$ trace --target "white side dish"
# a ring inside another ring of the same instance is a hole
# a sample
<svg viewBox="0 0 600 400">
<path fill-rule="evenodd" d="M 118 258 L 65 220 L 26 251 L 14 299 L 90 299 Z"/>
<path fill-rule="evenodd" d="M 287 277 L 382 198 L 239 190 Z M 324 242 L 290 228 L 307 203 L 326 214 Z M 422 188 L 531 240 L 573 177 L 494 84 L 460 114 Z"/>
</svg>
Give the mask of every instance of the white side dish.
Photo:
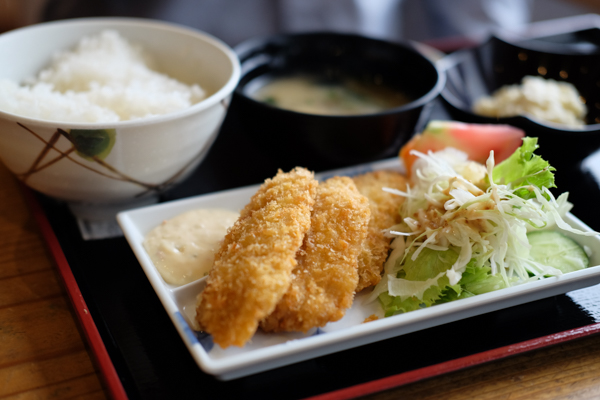
<svg viewBox="0 0 600 400">
<path fill-rule="evenodd" d="M 210 336 L 193 330 L 196 296 L 204 287 L 204 278 L 177 288 L 164 281 L 142 245 L 146 234 L 164 220 L 193 209 L 218 207 L 238 211 L 246 204 L 257 189 L 257 185 L 243 188 L 199 196 L 123 212 L 118 215 L 118 220 L 130 245 L 158 296 L 193 357 L 203 371 L 223 380 L 230 380 L 301 361 L 421 330 L 427 328 L 548 297 L 600 283 L 600 236 L 573 236 L 578 243 L 591 249 L 590 268 L 460 300 L 365 323 L 362 322 L 372 314 L 383 315 L 378 303 L 363 304 L 369 289 L 356 296 L 353 306 L 340 321 L 329 324 L 321 329 L 314 329 L 306 334 L 298 333 L 265 334 L 258 331 L 250 343 L 243 348 L 231 347 L 225 350 L 213 345 Z M 353 175 L 379 169 L 403 169 L 397 159 L 383 161 L 316 175 L 320 178 L 336 175 Z M 592 230 L 569 212 L 565 218 L 566 222 L 575 228 L 586 231 Z"/>
<path fill-rule="evenodd" d="M 563 124 L 572 128 L 581 128 L 585 126 L 585 119 L 587 112 L 587 107 L 574 85 L 564 81 L 558 81 L 537 76 L 525 76 L 520 84 L 506 85 L 495 91 L 492 95 L 479 98 L 474 103 L 473 110 L 476 114 L 496 118 L 509 117 L 521 115 L 530 115 L 545 121 Z"/>
</svg>

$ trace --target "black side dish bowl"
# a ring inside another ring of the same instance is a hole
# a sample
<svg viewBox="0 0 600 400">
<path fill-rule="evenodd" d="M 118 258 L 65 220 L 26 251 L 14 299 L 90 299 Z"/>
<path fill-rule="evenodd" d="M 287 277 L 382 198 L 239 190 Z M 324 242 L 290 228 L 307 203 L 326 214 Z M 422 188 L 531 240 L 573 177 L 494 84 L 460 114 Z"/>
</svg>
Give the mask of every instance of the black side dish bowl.
<svg viewBox="0 0 600 400">
<path fill-rule="evenodd" d="M 286 34 L 248 40 L 234 48 L 240 59 L 242 70 L 242 77 L 234 93 L 230 112 L 235 112 L 240 128 L 270 157 L 276 157 L 280 162 L 281 168 L 290 168 L 299 165 L 316 170 L 328 169 L 368 162 L 397 155 L 400 148 L 415 132 L 424 126 L 434 100 L 438 97 L 445 83 L 445 76 L 431 61 L 410 44 L 388 42 L 350 34 L 330 33 L 307 33 L 303 34 Z M 276 107 L 254 99 L 250 96 L 251 88 L 256 85 L 257 80 L 298 75 L 302 74 L 319 77 L 329 81 L 334 81 L 348 78 L 369 84 L 375 83 L 398 91 L 408 97 L 409 103 L 379 113 L 359 115 L 321 115 L 298 112 Z"/>
<path fill-rule="evenodd" d="M 446 72 L 447 82 L 441 96 L 452 118 L 461 121 L 468 122 L 512 125 L 523 129 L 527 136 L 539 137 L 540 153 L 554 165 L 575 164 L 600 148 L 600 30 L 595 28 L 582 31 L 542 38 L 520 40 L 516 38 L 493 36 L 479 46 L 450 54 L 440 61 L 439 66 Z M 575 128 L 540 120 L 526 115 L 502 118 L 485 117 L 473 113 L 472 106 L 478 98 L 490 95 L 502 86 L 521 83 L 522 78 L 527 75 L 540 76 L 558 81 L 565 81 L 574 85 L 585 102 L 588 110 L 585 127 Z"/>
</svg>

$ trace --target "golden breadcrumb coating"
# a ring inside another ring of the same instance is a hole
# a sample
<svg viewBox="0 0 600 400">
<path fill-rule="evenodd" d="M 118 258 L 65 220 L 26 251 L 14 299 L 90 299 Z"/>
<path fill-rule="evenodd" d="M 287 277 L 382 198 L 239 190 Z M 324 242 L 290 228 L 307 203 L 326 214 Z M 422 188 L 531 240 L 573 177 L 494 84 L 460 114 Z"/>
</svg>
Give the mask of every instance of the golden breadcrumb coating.
<svg viewBox="0 0 600 400">
<path fill-rule="evenodd" d="M 373 321 L 378 320 L 379 318 L 377 315 L 373 314 L 372 313 L 369 317 L 365 318 L 366 319 L 362 322 L 365 323 Z"/>
<path fill-rule="evenodd" d="M 320 184 L 317 190 L 317 195 L 311 218 L 311 225 L 298 256 L 298 265 L 294 269 L 292 283 L 272 314 L 260 323 L 264 331 L 301 331 L 305 332 L 314 327 L 321 327 L 329 322 L 338 320 L 344 316 L 345 312 L 352 304 L 358 279 L 358 256 L 362 249 L 362 244 L 366 236 L 370 212 L 368 200 L 358 192 L 351 178 L 345 177 L 334 177 Z"/>
<path fill-rule="evenodd" d="M 260 321 L 270 314 L 290 286 L 292 271 L 296 265 L 295 257 L 310 226 L 311 213 L 315 199 L 318 183 L 311 172 L 302 168 L 296 168 L 288 173 L 279 172 L 273 179 L 266 180 L 242 211 L 238 220 L 228 232 L 215 258 L 215 262 L 207 280 L 207 284 L 199 299 L 196 318 L 202 329 L 211 334 L 214 342 L 223 348 L 233 345 L 242 347 L 254 334 Z"/>
<path fill-rule="evenodd" d="M 402 174 L 389 170 L 380 170 L 353 177 L 354 182 L 360 193 L 369 199 L 371 210 L 371 218 L 369 223 L 368 234 L 363 246 L 363 250 L 359 257 L 359 282 L 355 291 L 358 292 L 365 288 L 376 284 L 380 281 L 384 263 L 388 256 L 390 240 L 383 235 L 382 230 L 390 228 L 401 221 L 399 209 L 404 200 L 403 197 L 383 191 L 383 186 L 406 191 L 407 181 Z"/>
</svg>

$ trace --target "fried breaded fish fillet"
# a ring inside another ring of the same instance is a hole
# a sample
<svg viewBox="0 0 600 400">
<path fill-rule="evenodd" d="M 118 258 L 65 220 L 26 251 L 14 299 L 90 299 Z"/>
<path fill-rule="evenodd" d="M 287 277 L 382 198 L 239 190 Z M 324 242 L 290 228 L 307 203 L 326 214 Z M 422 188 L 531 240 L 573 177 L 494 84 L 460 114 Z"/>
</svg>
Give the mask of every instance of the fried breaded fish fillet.
<svg viewBox="0 0 600 400">
<path fill-rule="evenodd" d="M 297 264 L 295 257 L 310 226 L 311 214 L 318 184 L 311 172 L 302 168 L 296 168 L 288 173 L 278 172 L 274 178 L 266 180 L 241 213 L 240 217 L 227 233 L 221 246 L 215 257 L 215 262 L 207 280 L 207 284 L 199 299 L 196 318 L 202 329 L 211 334 L 214 342 L 224 348 L 233 345 L 241 347 L 254 335 L 260 321 L 270 314 L 290 286 L 292 271 Z"/>
<path fill-rule="evenodd" d="M 292 283 L 272 314 L 261 322 L 261 328 L 268 332 L 291 331 L 301 331 L 305 332 L 314 327 L 321 327 L 329 322 L 339 320 L 352 303 L 356 286 L 358 282 L 358 256 L 362 250 L 362 244 L 366 236 L 370 212 L 368 200 L 358 192 L 351 178 L 344 177 L 335 177 L 319 184 L 317 195 L 311 218 L 311 225 L 297 258 L 299 263 L 294 269 Z"/>
<path fill-rule="evenodd" d="M 371 210 L 371 218 L 369 223 L 368 234 L 363 246 L 363 250 L 359 257 L 359 282 L 355 291 L 358 292 L 365 288 L 376 284 L 380 281 L 384 263 L 388 255 L 390 240 L 383 235 L 382 230 L 389 228 L 401 221 L 399 209 L 405 198 L 384 191 L 382 187 L 388 187 L 406 191 L 407 180 L 403 175 L 395 171 L 387 170 L 380 170 L 353 177 L 354 182 L 360 193 L 369 199 Z"/>
</svg>

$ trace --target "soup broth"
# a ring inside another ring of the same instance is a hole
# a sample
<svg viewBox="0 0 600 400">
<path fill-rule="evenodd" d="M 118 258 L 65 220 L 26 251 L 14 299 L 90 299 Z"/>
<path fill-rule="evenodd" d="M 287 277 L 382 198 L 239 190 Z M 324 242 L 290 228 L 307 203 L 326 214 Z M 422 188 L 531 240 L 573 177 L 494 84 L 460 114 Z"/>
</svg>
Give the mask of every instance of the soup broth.
<svg viewBox="0 0 600 400">
<path fill-rule="evenodd" d="M 356 80 L 348 79 L 341 82 L 327 82 L 314 77 L 301 75 L 277 78 L 268 81 L 249 95 L 255 99 L 277 107 L 294 111 L 311 114 L 330 115 L 356 115 L 377 113 L 404 105 L 410 101 L 404 94 L 384 86 L 373 84 L 366 84 Z"/>
</svg>

